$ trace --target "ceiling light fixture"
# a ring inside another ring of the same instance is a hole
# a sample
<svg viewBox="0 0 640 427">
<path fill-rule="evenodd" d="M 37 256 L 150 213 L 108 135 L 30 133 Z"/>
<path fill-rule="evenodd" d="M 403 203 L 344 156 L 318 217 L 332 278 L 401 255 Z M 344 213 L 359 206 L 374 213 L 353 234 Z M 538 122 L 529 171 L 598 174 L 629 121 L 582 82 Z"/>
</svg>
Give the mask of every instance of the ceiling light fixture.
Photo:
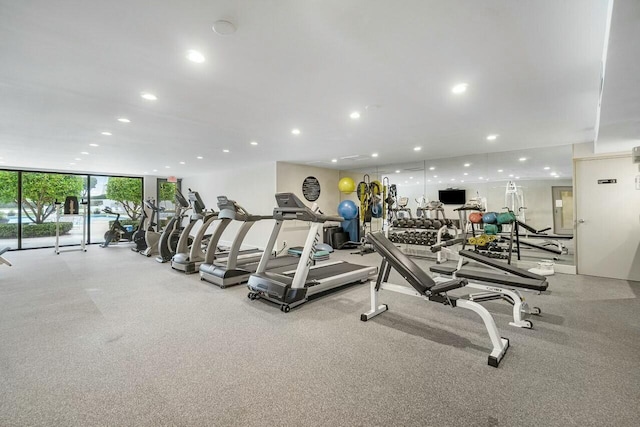
<svg viewBox="0 0 640 427">
<path fill-rule="evenodd" d="M 93 147 L 98 147 L 99 145 L 100 144 L 90 143 L 92 144 L 88 144 Z"/>
<path fill-rule="evenodd" d="M 465 176 L 467 176 L 469 174 L 465 172 L 465 173 L 462 174 Z"/>
<path fill-rule="evenodd" d="M 301 131 L 299 129 L 295 128 L 291 130 L 291 133 L 294 135 L 300 135 Z"/>
<path fill-rule="evenodd" d="M 520 177 L 518 176 L 516 176 L 515 179 L 520 179 Z"/>
<path fill-rule="evenodd" d="M 459 181 L 462 183 L 464 183 L 464 180 Z"/>
<path fill-rule="evenodd" d="M 527 160 L 527 159 L 526 157 L 522 157 L 518 159 L 520 160 L 518 161 L 523 162 Z"/>
<path fill-rule="evenodd" d="M 556 176 L 559 175 L 555 172 L 551 172 L 550 175 L 552 176 Z"/>
<path fill-rule="evenodd" d="M 409 177 L 410 180 L 414 179 L 412 178 L 414 177 Z"/>
<path fill-rule="evenodd" d="M 222 151 L 225 153 L 229 153 L 231 151 L 228 149 L 223 149 Z"/>
<path fill-rule="evenodd" d="M 351 119 L 359 119 L 360 117 L 360 113 L 357 111 L 355 111 L 351 113 L 350 116 Z"/>
<path fill-rule="evenodd" d="M 436 167 L 432 166 L 428 169 L 432 171 L 436 169 L 434 168 Z"/>
<path fill-rule="evenodd" d="M 502 173 L 503 171 L 503 169 L 498 169 L 497 171 L 498 173 Z"/>
<path fill-rule="evenodd" d="M 170 169 L 170 166 L 166 165 L 168 166 L 165 166 L 166 169 Z"/>
<path fill-rule="evenodd" d="M 467 91 L 468 85 L 467 83 L 459 83 L 452 87 L 451 92 L 455 94 L 461 94 Z"/>
<path fill-rule="evenodd" d="M 255 146 L 259 145 L 257 144 L 259 143 L 255 141 L 251 141 L 250 144 L 250 145 Z"/>
<path fill-rule="evenodd" d="M 77 163 L 68 163 L 71 165 L 75 165 Z"/>
<path fill-rule="evenodd" d="M 479 177 L 479 180 L 483 180 L 484 178 L 483 177 Z"/>
<path fill-rule="evenodd" d="M 82 152 L 80 153 L 84 155 L 89 155 L 89 152 L 84 151 Z"/>
<path fill-rule="evenodd" d="M 333 163 L 337 163 L 337 158 L 336 160 L 335 158 L 330 161 Z"/>
<path fill-rule="evenodd" d="M 486 138 L 488 141 L 492 141 L 496 140 L 499 135 L 495 134 L 490 134 L 492 135 L 488 135 Z"/>
<path fill-rule="evenodd" d="M 471 164 L 470 163 L 466 163 L 462 166 L 466 167 L 470 167 Z"/>
<path fill-rule="evenodd" d="M 550 170 L 550 167 L 548 166 L 546 166 L 542 169 L 546 170 Z"/>
<path fill-rule="evenodd" d="M 416 151 L 420 151 L 422 147 L 418 146 L 417 146 L 412 150 Z"/>
<path fill-rule="evenodd" d="M 182 165 L 185 165 L 187 163 L 183 161 L 178 162 Z"/>
<path fill-rule="evenodd" d="M 74 160 L 79 161 L 83 160 L 80 158 L 75 158 Z"/>
<path fill-rule="evenodd" d="M 157 100 L 157 96 L 151 93 L 146 92 L 142 92 L 141 95 L 142 98 L 146 100 L 152 101 L 156 101 Z"/>
<path fill-rule="evenodd" d="M 202 160 L 203 158 L 203 156 L 197 156 L 197 159 Z"/>
<path fill-rule="evenodd" d="M 130 120 L 126 118 L 122 117 L 124 118 L 120 118 L 116 119 L 120 122 L 125 123 L 130 123 Z"/>
<path fill-rule="evenodd" d="M 408 181 L 405 181 L 405 184 L 408 184 Z"/>
<path fill-rule="evenodd" d="M 157 169 L 153 169 L 153 172 L 158 172 L 158 170 Z"/>
<path fill-rule="evenodd" d="M 374 153 L 370 156 L 375 158 L 378 157 L 378 153 Z"/>
<path fill-rule="evenodd" d="M 111 132 L 105 131 L 103 132 L 101 132 L 101 134 L 107 136 L 111 136 L 112 134 Z"/>
<path fill-rule="evenodd" d="M 433 175 L 433 178 L 438 178 L 438 175 Z"/>
<path fill-rule="evenodd" d="M 396 170 L 395 173 L 400 173 L 400 170 Z"/>
<path fill-rule="evenodd" d="M 514 177 L 514 175 L 513 174 L 509 174 L 509 177 Z"/>
<path fill-rule="evenodd" d="M 188 50 L 187 53 L 186 58 L 191 61 L 195 63 L 201 63 L 205 62 L 205 58 L 203 54 L 195 50 Z"/>
</svg>

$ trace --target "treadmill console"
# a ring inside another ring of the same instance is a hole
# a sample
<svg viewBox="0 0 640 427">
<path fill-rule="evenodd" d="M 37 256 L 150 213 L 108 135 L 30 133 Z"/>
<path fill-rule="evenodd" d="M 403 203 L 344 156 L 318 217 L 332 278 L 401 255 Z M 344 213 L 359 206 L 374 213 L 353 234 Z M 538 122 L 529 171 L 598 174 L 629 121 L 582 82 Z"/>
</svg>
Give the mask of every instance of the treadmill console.
<svg viewBox="0 0 640 427">
<path fill-rule="evenodd" d="M 189 192 L 188 197 L 193 209 L 196 214 L 202 214 L 206 207 L 200 196 L 198 192 L 195 192 L 190 189 L 189 188 Z"/>
</svg>

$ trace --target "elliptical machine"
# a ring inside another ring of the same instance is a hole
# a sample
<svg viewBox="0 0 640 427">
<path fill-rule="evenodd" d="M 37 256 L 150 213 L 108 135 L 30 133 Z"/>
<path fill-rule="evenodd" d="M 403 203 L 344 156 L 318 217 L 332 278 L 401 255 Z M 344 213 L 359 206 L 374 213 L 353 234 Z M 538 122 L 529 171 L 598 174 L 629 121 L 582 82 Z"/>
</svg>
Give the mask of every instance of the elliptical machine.
<svg viewBox="0 0 640 427">
<path fill-rule="evenodd" d="M 99 246 L 103 248 L 108 247 L 112 243 L 116 244 L 125 239 L 129 242 L 133 241 L 133 236 L 137 231 L 139 227 L 135 229 L 130 231 L 122 225 L 123 224 L 119 221 L 120 213 L 116 213 L 112 211 L 110 207 L 105 207 L 102 211 L 110 215 L 116 214 L 116 218 L 112 224 L 111 228 L 104 234 L 105 241 Z"/>
<path fill-rule="evenodd" d="M 135 252 L 139 252 L 144 251 L 147 247 L 145 236 L 147 230 L 153 231 L 155 226 L 154 221 L 155 212 L 153 210 L 150 218 L 145 207 L 149 208 L 148 207 L 145 202 L 142 207 L 142 215 L 140 220 L 140 224 L 133 234 L 133 241 L 136 245 L 130 249 Z"/>
<path fill-rule="evenodd" d="M 190 207 L 189 203 L 180 191 L 176 188 L 175 198 L 176 206 L 176 213 L 166 226 L 163 231 L 158 242 L 158 255 L 155 260 L 160 263 L 170 262 L 176 251 L 180 236 L 184 229 L 182 225 L 182 221 Z M 192 244 L 193 239 L 190 239 Z"/>
<path fill-rule="evenodd" d="M 138 252 L 142 255 L 149 257 L 159 254 L 158 248 L 158 244 L 160 240 L 161 233 L 155 230 L 156 223 L 154 222 L 156 217 L 159 218 L 159 213 L 165 210 L 163 207 L 159 207 L 155 205 L 155 200 L 151 198 L 143 203 L 144 205 L 151 210 L 152 214 L 151 215 L 150 220 L 144 235 L 144 243 L 146 248 Z"/>
</svg>

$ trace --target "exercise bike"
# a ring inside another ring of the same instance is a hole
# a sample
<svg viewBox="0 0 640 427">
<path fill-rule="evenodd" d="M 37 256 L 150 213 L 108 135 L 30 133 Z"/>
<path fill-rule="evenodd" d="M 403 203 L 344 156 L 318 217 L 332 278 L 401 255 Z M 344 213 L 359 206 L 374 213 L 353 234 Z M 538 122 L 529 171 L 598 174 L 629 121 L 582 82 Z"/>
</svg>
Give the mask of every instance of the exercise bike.
<svg viewBox="0 0 640 427">
<path fill-rule="evenodd" d="M 114 215 L 115 213 L 116 217 L 110 229 L 105 233 L 104 237 L 105 241 L 99 246 L 103 248 L 108 247 L 112 243 L 116 244 L 122 240 L 126 240 L 129 242 L 133 241 L 134 235 L 138 228 L 130 231 L 122 225 L 122 224 L 119 220 L 120 214 L 112 211 L 109 207 L 106 207 L 102 210 L 107 214 Z"/>
</svg>

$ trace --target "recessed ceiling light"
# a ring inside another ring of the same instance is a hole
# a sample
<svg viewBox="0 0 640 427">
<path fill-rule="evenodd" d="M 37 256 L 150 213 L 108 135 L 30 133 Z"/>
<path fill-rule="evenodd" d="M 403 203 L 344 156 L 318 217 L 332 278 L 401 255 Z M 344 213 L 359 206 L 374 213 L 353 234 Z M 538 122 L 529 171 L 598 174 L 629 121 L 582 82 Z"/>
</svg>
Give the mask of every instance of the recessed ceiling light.
<svg viewBox="0 0 640 427">
<path fill-rule="evenodd" d="M 414 179 L 412 178 L 414 177 L 409 177 L 410 180 Z"/>
<path fill-rule="evenodd" d="M 497 171 L 498 173 L 502 173 L 503 171 L 503 169 L 498 169 Z"/>
<path fill-rule="evenodd" d="M 519 161 L 523 162 L 527 160 L 527 159 L 526 157 L 522 157 L 518 159 L 520 160 Z"/>
<path fill-rule="evenodd" d="M 88 144 L 93 147 L 98 147 L 99 145 L 100 144 L 90 143 L 92 144 Z"/>
<path fill-rule="evenodd" d="M 291 130 L 291 133 L 294 135 L 298 135 L 302 132 L 299 129 L 295 128 Z"/>
<path fill-rule="evenodd" d="M 371 157 L 375 157 L 374 158 L 378 157 L 378 153 L 372 153 Z"/>
<path fill-rule="evenodd" d="M 486 137 L 487 140 L 492 141 L 496 140 L 498 136 L 497 134 L 491 134 Z"/>
<path fill-rule="evenodd" d="M 153 101 L 157 100 L 157 98 L 154 94 L 146 92 L 142 92 L 141 95 L 142 98 L 146 100 Z"/>
<path fill-rule="evenodd" d="M 400 173 L 400 170 L 396 170 L 395 173 Z"/>
<path fill-rule="evenodd" d="M 337 158 L 336 160 L 335 158 L 330 161 L 333 163 L 337 163 Z"/>
<path fill-rule="evenodd" d="M 552 176 L 556 176 L 559 175 L 555 172 L 551 172 L 550 175 Z"/>
<path fill-rule="evenodd" d="M 158 172 L 158 170 L 157 169 L 153 169 L 153 172 Z"/>
<path fill-rule="evenodd" d="M 451 181 L 455 181 L 455 178 L 451 178 Z"/>
<path fill-rule="evenodd" d="M 550 167 L 548 166 L 546 166 L 542 169 L 546 170 L 550 170 Z"/>
<path fill-rule="evenodd" d="M 187 163 L 183 161 L 178 162 L 182 165 L 185 165 Z"/>
<path fill-rule="evenodd" d="M 484 178 L 483 177 L 479 177 L 478 179 L 483 180 Z"/>
<path fill-rule="evenodd" d="M 197 156 L 197 159 L 201 160 L 202 158 L 203 160 L 203 156 Z"/>
<path fill-rule="evenodd" d="M 229 153 L 229 149 L 223 149 L 222 151 L 225 153 Z"/>
<path fill-rule="evenodd" d="M 84 151 L 82 152 L 80 153 L 84 155 L 89 155 L 89 152 Z"/>
<path fill-rule="evenodd" d="M 359 119 L 360 117 L 360 113 L 357 111 L 355 111 L 351 113 L 350 116 L 351 119 Z"/>
<path fill-rule="evenodd" d="M 464 183 L 464 180 L 459 181 L 462 183 Z"/>
<path fill-rule="evenodd" d="M 433 175 L 433 178 L 438 178 L 438 175 Z"/>
<path fill-rule="evenodd" d="M 559 175 L 555 175 L 554 178 L 559 178 L 560 176 Z"/>
<path fill-rule="evenodd" d="M 420 184 L 419 180 L 418 182 L 417 180 L 416 184 Z"/>
<path fill-rule="evenodd" d="M 126 118 L 119 118 L 117 119 L 119 122 L 126 123 L 130 123 L 130 120 Z"/>
<path fill-rule="evenodd" d="M 111 136 L 112 134 L 111 132 L 105 131 L 103 132 L 101 132 L 101 134 L 107 136 Z"/>
<path fill-rule="evenodd" d="M 428 181 L 427 179 L 427 182 L 431 182 L 430 178 Z"/>
<path fill-rule="evenodd" d="M 455 94 L 460 94 L 466 92 L 468 85 L 467 83 L 459 83 L 452 87 L 451 91 Z"/>
<path fill-rule="evenodd" d="M 405 184 L 408 184 L 408 181 L 405 181 Z"/>
<path fill-rule="evenodd" d="M 413 150 L 416 151 L 420 151 L 422 147 L 418 146 L 416 148 L 415 146 Z"/>
<path fill-rule="evenodd" d="M 439 183 L 442 183 L 442 181 L 439 181 Z"/>
<path fill-rule="evenodd" d="M 186 58 L 191 61 L 197 63 L 201 63 L 205 62 L 205 58 L 203 54 L 195 50 L 188 50 L 187 53 Z"/>
<path fill-rule="evenodd" d="M 513 174 L 509 174 L 509 177 L 513 177 L 514 175 Z"/>
<path fill-rule="evenodd" d="M 235 33 L 237 27 L 233 23 L 227 20 L 218 20 L 213 23 L 212 30 L 220 35 L 229 35 Z"/>
<path fill-rule="evenodd" d="M 77 163 L 68 163 L 71 165 L 75 165 Z"/>
<path fill-rule="evenodd" d="M 259 143 L 255 141 L 251 141 L 250 144 L 250 145 L 255 146 L 259 145 L 257 144 Z"/>
<path fill-rule="evenodd" d="M 520 177 L 518 176 L 516 176 L 515 179 L 520 179 Z"/>
<path fill-rule="evenodd" d="M 465 172 L 465 173 L 462 174 L 465 176 L 467 176 L 469 174 Z"/>
<path fill-rule="evenodd" d="M 432 171 L 436 169 L 435 168 L 434 166 L 430 166 L 432 167 L 428 167 L 430 168 L 428 169 Z"/>
<path fill-rule="evenodd" d="M 470 167 L 471 164 L 470 163 L 466 163 L 462 166 L 466 167 Z"/>
<path fill-rule="evenodd" d="M 74 160 L 79 161 L 83 160 L 80 158 L 75 158 Z"/>
</svg>

